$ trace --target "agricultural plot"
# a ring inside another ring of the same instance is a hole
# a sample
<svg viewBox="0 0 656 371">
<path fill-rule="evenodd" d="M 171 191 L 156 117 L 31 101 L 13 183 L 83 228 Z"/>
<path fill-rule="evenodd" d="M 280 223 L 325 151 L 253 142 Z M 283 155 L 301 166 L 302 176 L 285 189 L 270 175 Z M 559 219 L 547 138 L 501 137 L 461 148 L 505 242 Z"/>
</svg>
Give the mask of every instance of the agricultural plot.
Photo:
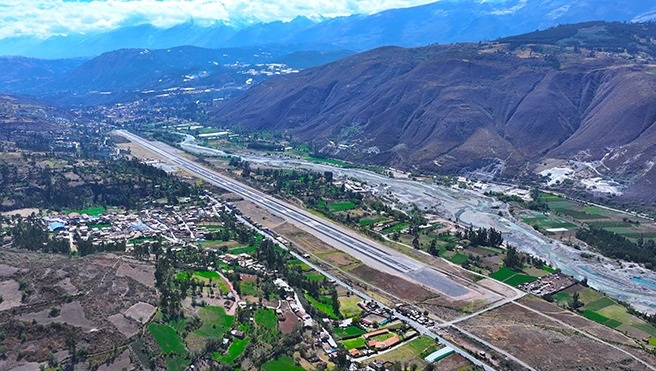
<svg viewBox="0 0 656 371">
<path fill-rule="evenodd" d="M 230 364 L 238 358 L 245 350 L 247 346 L 250 341 L 250 337 L 247 337 L 243 339 L 234 339 L 227 350 L 226 354 L 222 355 L 218 353 L 214 353 L 213 358 L 217 360 L 225 363 Z"/>
<path fill-rule="evenodd" d="M 339 316 L 336 314 L 332 305 L 330 297 L 325 296 L 321 296 L 319 301 L 308 294 L 306 292 L 305 297 L 311 305 L 324 314 L 329 317 L 333 319 L 339 319 Z"/>
<path fill-rule="evenodd" d="M 305 371 L 302 367 L 296 365 L 291 357 L 287 356 L 283 356 L 277 359 L 269 361 L 265 363 L 261 366 L 261 371 Z"/>
<path fill-rule="evenodd" d="M 355 209 L 358 206 L 354 203 L 349 201 L 350 202 L 337 202 L 329 204 L 328 203 L 328 208 L 331 212 L 344 211 Z"/>
<path fill-rule="evenodd" d="M 366 333 L 364 330 L 356 326 L 349 326 L 345 328 L 335 328 L 334 330 L 334 334 L 338 336 L 342 339 L 348 339 L 361 336 L 362 335 Z"/>
<path fill-rule="evenodd" d="M 361 308 L 357 304 L 361 299 L 354 295 L 350 296 L 340 296 L 338 299 L 340 303 L 340 312 L 344 318 L 348 318 L 357 315 L 361 312 Z"/>
<path fill-rule="evenodd" d="M 260 308 L 255 312 L 254 317 L 255 323 L 268 329 L 272 330 L 276 329 L 277 321 L 277 317 L 274 311 L 270 309 L 264 309 Z"/>
<path fill-rule="evenodd" d="M 186 350 L 181 338 L 175 330 L 167 325 L 155 323 L 151 323 L 148 327 L 148 329 L 153 336 L 160 347 L 162 353 L 165 354 L 173 353 L 178 354 L 186 354 Z"/>
<path fill-rule="evenodd" d="M 428 354 L 437 349 L 437 345 L 435 341 L 429 337 L 425 336 L 420 336 L 390 351 L 380 355 L 374 358 L 375 361 L 385 362 L 389 361 L 394 363 L 398 361 L 402 364 L 415 364 L 419 366 L 424 366 L 426 363 L 421 355 Z"/>
<path fill-rule="evenodd" d="M 209 306 L 198 309 L 198 314 L 203 325 L 198 329 L 194 331 L 194 334 L 198 335 L 204 338 L 215 338 L 219 339 L 222 338 L 232 325 L 235 317 L 227 315 L 222 307 L 212 306 Z"/>
<path fill-rule="evenodd" d="M 493 273 L 489 276 L 492 278 L 505 283 L 512 286 L 518 286 L 525 283 L 530 282 L 538 278 L 538 277 L 525 274 L 517 272 L 505 267 L 504 267 Z"/>
<path fill-rule="evenodd" d="M 348 350 L 365 348 L 366 346 L 366 341 L 361 337 L 345 340 L 343 342 L 344 347 Z"/>
</svg>

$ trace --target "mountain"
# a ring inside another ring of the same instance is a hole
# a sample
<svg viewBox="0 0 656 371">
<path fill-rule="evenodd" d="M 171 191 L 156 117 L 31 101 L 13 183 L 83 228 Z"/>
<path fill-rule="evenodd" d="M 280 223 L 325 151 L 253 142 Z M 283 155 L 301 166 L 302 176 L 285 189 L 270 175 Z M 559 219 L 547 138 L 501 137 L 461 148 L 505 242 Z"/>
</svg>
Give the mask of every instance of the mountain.
<svg viewBox="0 0 656 371">
<path fill-rule="evenodd" d="M 288 48 L 263 48 L 255 47 L 245 48 L 211 49 L 187 46 L 167 49 L 122 49 L 105 53 L 88 60 L 80 59 L 47 60 L 22 57 L 0 57 L 0 91 L 15 94 L 30 95 L 53 100 L 65 106 L 103 104 L 129 101 L 148 96 L 164 96 L 175 91 L 189 93 L 211 92 L 210 98 L 218 96 L 223 97 L 245 89 L 251 85 L 276 74 L 295 73 L 300 69 L 330 62 L 355 53 L 347 50 L 290 52 Z"/>
<path fill-rule="evenodd" d="M 639 199 L 656 200 L 650 182 L 656 182 L 656 79 L 656 24 L 588 23 L 564 26 L 489 43 L 440 45 L 409 49 L 394 47 L 380 48 L 287 76 L 266 80 L 235 99 L 221 103 L 213 114 L 215 125 L 250 130 L 286 131 L 298 141 L 310 142 L 323 153 L 347 159 L 444 174 L 474 172 L 507 178 L 536 170 L 539 165 L 555 159 L 577 161 L 595 169 L 598 175 L 624 181 L 627 185 L 626 194 Z"/>
<path fill-rule="evenodd" d="M 17 37 L 0 40 L 0 49 L 3 54 L 20 55 L 41 58 L 62 58 L 95 56 L 108 51 L 127 48 L 163 49 L 184 45 L 212 48 L 228 48 L 250 46 L 294 46 L 294 51 L 307 50 L 329 50 L 344 49 L 362 51 L 386 45 L 411 47 L 436 43 L 475 42 L 524 33 L 557 25 L 596 20 L 623 21 L 655 19 L 656 5 L 651 1 L 573 0 L 443 0 L 438 2 L 416 7 L 389 10 L 371 15 L 356 15 L 314 21 L 304 17 L 298 17 L 288 22 L 230 24 L 218 22 L 210 26 L 202 26 L 190 21 L 168 29 L 158 28 L 147 24 L 120 28 L 107 32 L 55 36 L 44 40 L 33 37 Z"/>
</svg>

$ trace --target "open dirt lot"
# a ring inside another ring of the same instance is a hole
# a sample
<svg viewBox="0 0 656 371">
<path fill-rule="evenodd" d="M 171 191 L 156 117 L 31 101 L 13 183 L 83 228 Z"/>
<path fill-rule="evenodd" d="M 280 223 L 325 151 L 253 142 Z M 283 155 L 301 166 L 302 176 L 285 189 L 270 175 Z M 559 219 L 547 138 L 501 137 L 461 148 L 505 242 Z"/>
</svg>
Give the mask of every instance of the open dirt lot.
<svg viewBox="0 0 656 371">
<path fill-rule="evenodd" d="M 101 365 L 110 357 L 112 347 L 127 342 L 127 337 L 141 331 L 141 324 L 122 315 L 127 312 L 137 317 L 149 317 L 157 304 L 157 294 L 155 288 L 143 283 L 152 282 L 153 268 L 151 264 L 132 260 L 116 254 L 101 254 L 83 257 L 71 257 L 53 254 L 43 254 L 11 249 L 0 249 L 0 259 L 3 265 L 2 270 L 6 275 L 0 283 L 3 301 L 0 305 L 0 325 L 5 335 L 2 345 L 6 348 L 6 358 L 0 361 L 0 369 L 8 370 L 26 363 L 47 362 L 49 355 L 66 349 L 66 338 L 72 336 L 91 354 L 100 353 L 91 360 Z"/>
<path fill-rule="evenodd" d="M 622 352 L 578 334 L 555 321 L 511 303 L 467 320 L 461 324 L 464 329 L 505 350 L 537 369 L 544 370 L 606 369 L 646 370 L 647 368 Z"/>
</svg>

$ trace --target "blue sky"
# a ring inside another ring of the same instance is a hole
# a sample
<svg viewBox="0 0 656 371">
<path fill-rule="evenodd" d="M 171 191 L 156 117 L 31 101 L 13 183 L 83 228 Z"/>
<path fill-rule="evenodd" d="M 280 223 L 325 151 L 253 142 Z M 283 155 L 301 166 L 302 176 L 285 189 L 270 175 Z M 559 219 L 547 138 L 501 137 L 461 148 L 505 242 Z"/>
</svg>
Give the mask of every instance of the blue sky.
<svg viewBox="0 0 656 371">
<path fill-rule="evenodd" d="M 191 20 L 201 24 L 210 24 L 217 21 L 223 21 L 239 24 L 261 21 L 268 22 L 277 20 L 288 21 L 297 16 L 306 16 L 311 18 L 343 16 L 354 14 L 370 14 L 388 9 L 409 7 L 429 3 L 437 0 L 0 0 L 0 39 L 15 36 L 36 36 L 44 38 L 54 35 L 74 33 L 86 33 L 101 30 L 109 30 L 123 26 L 149 23 L 159 27 L 168 27 Z"/>
</svg>

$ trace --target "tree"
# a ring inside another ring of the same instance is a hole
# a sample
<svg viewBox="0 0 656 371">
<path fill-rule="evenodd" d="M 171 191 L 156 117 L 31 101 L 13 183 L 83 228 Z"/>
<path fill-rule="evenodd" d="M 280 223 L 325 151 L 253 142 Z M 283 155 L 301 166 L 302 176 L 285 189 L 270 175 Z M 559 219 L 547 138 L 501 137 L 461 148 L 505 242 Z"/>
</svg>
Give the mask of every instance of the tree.
<svg viewBox="0 0 656 371">
<path fill-rule="evenodd" d="M 576 310 L 584 305 L 580 300 L 580 296 L 579 292 L 577 292 L 573 294 L 573 298 L 572 303 L 571 305 L 572 309 Z"/>
<path fill-rule="evenodd" d="M 519 270 L 523 268 L 522 258 L 520 254 L 514 246 L 509 245 L 506 252 L 506 256 L 504 259 L 504 266 L 511 269 L 515 269 Z"/>
</svg>

